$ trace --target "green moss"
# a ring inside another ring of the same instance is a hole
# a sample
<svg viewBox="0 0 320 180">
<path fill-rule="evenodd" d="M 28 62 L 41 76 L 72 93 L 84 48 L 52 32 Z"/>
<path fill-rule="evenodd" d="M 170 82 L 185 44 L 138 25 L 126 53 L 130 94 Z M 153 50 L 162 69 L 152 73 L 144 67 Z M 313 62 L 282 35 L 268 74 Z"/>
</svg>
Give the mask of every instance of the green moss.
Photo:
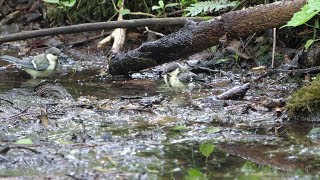
<svg viewBox="0 0 320 180">
<path fill-rule="evenodd" d="M 319 107 L 320 105 L 320 76 L 318 76 L 310 85 L 302 87 L 302 88 L 297 91 L 288 99 L 287 104 L 287 109 L 290 116 L 301 115 L 299 114 L 319 113 L 320 111 Z"/>
</svg>

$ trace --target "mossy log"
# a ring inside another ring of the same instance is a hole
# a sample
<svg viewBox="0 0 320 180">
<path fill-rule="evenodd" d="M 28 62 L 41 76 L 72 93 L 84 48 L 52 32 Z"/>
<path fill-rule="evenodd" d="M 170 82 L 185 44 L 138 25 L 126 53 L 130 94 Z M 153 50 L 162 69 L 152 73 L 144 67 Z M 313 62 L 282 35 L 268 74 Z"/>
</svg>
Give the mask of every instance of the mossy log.
<svg viewBox="0 0 320 180">
<path fill-rule="evenodd" d="M 306 3 L 306 0 L 294 0 L 296 1 L 280 2 L 264 5 L 260 5 L 238 11 L 230 12 L 208 21 L 200 22 L 195 22 L 189 21 L 183 28 L 178 31 L 153 42 L 149 42 L 142 44 L 139 48 L 123 53 L 117 54 L 109 60 L 109 73 L 113 75 L 125 75 L 131 72 L 136 72 L 154 66 L 184 58 L 206 49 L 214 45 L 218 44 L 220 38 L 225 35 L 230 39 L 241 36 L 279 26 L 284 24 L 289 21 L 295 12 L 299 11 L 302 6 Z"/>
</svg>

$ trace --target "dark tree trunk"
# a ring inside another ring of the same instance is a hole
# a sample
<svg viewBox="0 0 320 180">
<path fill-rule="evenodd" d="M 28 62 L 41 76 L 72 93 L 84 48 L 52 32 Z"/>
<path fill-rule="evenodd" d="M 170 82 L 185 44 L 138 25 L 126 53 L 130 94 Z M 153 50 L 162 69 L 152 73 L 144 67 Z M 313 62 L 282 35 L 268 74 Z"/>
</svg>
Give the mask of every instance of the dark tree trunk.
<svg viewBox="0 0 320 180">
<path fill-rule="evenodd" d="M 229 38 L 233 38 L 264 30 L 282 25 L 289 21 L 295 12 L 299 11 L 302 6 L 306 3 L 306 0 L 294 0 L 296 1 L 281 2 L 265 5 L 258 5 L 258 6 L 238 11 L 230 12 L 205 22 L 197 22 L 189 21 L 183 28 L 178 31 L 153 42 L 149 42 L 142 44 L 139 48 L 123 53 L 117 54 L 110 59 L 109 64 L 109 72 L 113 75 L 125 75 L 131 72 L 135 72 L 147 68 L 184 58 L 206 49 L 218 43 L 220 38 L 225 34 Z"/>
</svg>

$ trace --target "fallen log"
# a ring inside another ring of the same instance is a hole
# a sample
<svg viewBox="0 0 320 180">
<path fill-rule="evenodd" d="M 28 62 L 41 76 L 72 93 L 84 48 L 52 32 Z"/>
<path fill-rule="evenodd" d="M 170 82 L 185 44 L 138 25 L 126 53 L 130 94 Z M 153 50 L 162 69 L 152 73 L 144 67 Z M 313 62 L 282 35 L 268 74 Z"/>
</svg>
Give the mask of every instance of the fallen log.
<svg viewBox="0 0 320 180">
<path fill-rule="evenodd" d="M 220 38 L 225 35 L 230 39 L 240 36 L 248 35 L 248 34 L 268 29 L 282 25 L 289 21 L 295 12 L 299 11 L 302 6 L 306 3 L 306 0 L 294 0 L 296 1 L 280 2 L 264 5 L 260 5 L 238 11 L 235 11 L 227 13 L 208 21 L 198 22 L 189 21 L 183 28 L 176 32 L 168 35 L 154 42 L 147 42 L 143 44 L 138 48 L 124 53 L 117 54 L 111 57 L 109 61 L 109 73 L 113 75 L 127 75 L 128 73 L 135 72 L 154 66 L 184 58 L 206 49 L 218 43 Z"/>
</svg>

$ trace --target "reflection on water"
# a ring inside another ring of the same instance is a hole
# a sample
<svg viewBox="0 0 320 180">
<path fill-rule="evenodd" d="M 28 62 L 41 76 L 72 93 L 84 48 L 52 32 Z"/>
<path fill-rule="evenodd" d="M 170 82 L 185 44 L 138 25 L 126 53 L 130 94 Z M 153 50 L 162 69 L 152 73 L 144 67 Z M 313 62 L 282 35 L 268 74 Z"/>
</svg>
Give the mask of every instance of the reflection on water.
<svg viewBox="0 0 320 180">
<path fill-rule="evenodd" d="M 72 96 L 76 98 L 80 96 L 94 96 L 100 99 L 113 99 L 118 98 L 121 96 L 131 96 L 135 95 L 140 96 L 150 96 L 158 94 L 157 90 L 157 86 L 161 83 L 159 80 L 151 79 L 134 79 L 126 78 L 118 79 L 114 80 L 110 78 L 108 79 L 103 79 L 98 77 L 94 77 L 89 80 L 81 80 L 62 78 L 56 81 L 60 82 L 69 92 Z M 0 92 L 4 92 L 13 88 L 32 88 L 45 79 L 39 79 L 30 78 L 23 72 L 7 72 L 4 74 L 0 74 Z M 54 77 L 49 80 L 55 81 Z M 82 77 L 76 76 L 80 79 Z M 26 76 L 21 76 L 21 74 L 24 75 Z M 84 73 L 82 76 L 85 77 Z"/>
<path fill-rule="evenodd" d="M 146 95 L 150 96 L 158 94 L 157 89 L 157 81 L 148 79 L 139 80 L 139 79 L 132 80 L 131 78 L 126 80 L 108 81 L 86 81 L 76 83 L 68 82 L 62 82 L 62 84 L 75 98 L 81 96 L 94 96 L 100 99 L 113 99 L 118 98 L 122 96 L 146 96 Z"/>
</svg>

